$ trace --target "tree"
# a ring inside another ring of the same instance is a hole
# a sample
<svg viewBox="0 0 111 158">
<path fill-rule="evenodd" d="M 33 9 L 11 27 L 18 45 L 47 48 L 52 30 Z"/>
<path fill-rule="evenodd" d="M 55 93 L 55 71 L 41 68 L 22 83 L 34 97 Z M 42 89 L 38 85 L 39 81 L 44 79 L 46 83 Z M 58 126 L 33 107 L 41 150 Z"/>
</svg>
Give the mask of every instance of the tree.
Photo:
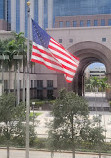
<svg viewBox="0 0 111 158">
<path fill-rule="evenodd" d="M 2 72 L 2 94 L 4 91 L 4 68 L 8 66 L 7 63 L 7 59 L 5 58 L 7 58 L 6 54 L 6 50 L 7 44 L 11 39 L 6 39 L 8 40 L 4 40 L 0 41 L 0 54 L 2 57 L 1 61 L 0 59 L 0 64 Z"/>
<path fill-rule="evenodd" d="M 7 158 L 9 158 L 9 147 L 12 142 L 15 141 L 15 143 L 21 143 L 23 146 L 25 142 L 25 128 L 26 128 L 24 123 L 26 114 L 25 113 L 25 107 L 23 103 L 20 103 L 18 107 L 17 105 L 15 108 L 15 96 L 11 93 L 7 93 L 9 94 L 4 93 L 0 98 L 0 122 L 3 124 L 0 124 L 0 138 L 3 138 L 4 142 L 7 147 Z M 30 137 L 31 141 L 34 141 L 35 136 L 34 129 L 31 125 L 30 130 Z"/>
<path fill-rule="evenodd" d="M 16 75 L 18 71 L 18 75 L 19 76 L 20 63 L 21 64 L 22 64 L 22 60 L 23 62 L 23 82 L 24 80 L 23 86 L 25 86 L 25 76 L 24 71 L 25 73 L 26 57 L 26 38 L 24 37 L 24 33 L 20 32 L 19 34 L 13 33 L 14 34 L 14 38 L 13 39 L 9 39 L 5 46 L 4 54 L 2 51 L 2 54 L 9 55 L 9 60 L 7 60 L 7 64 L 9 68 L 9 93 L 10 91 L 10 80 L 11 72 L 10 74 L 12 66 L 14 66 L 15 75 L 14 90 L 14 94 L 16 90 L 16 86 L 17 88 L 17 97 L 18 95 L 17 100 L 18 100 L 17 103 L 19 104 L 20 97 L 19 82 L 19 78 L 18 76 L 17 78 L 17 87 L 16 84 Z M 23 56 L 23 60 L 21 59 L 21 56 Z M 25 94 L 25 92 L 22 93 Z M 17 55 L 17 59 L 16 57 Z M 25 89 L 24 87 L 23 89 Z M 24 98 L 24 96 L 22 97 Z M 22 99 L 24 100 L 26 99 Z"/>
<path fill-rule="evenodd" d="M 70 146 L 71 150 L 72 148 L 73 158 L 75 158 L 75 150 L 77 142 L 80 140 L 80 132 L 82 128 L 86 125 L 88 116 L 88 105 L 85 99 L 84 98 L 77 95 L 73 92 L 68 92 L 64 89 L 59 92 L 59 96 L 56 100 L 55 105 L 54 103 L 52 114 L 54 117 L 54 119 L 50 126 L 49 136 L 48 141 L 49 139 L 49 147 L 50 145 L 52 152 L 53 150 L 68 149 Z"/>
<path fill-rule="evenodd" d="M 23 63 L 23 102 L 25 102 L 25 72 L 26 60 L 27 62 L 26 57 L 27 48 L 26 45 L 26 38 L 24 37 L 24 33 L 22 32 L 18 33 L 20 34 L 14 33 L 15 41 L 18 47 L 18 51 L 17 49 L 18 53 L 18 55 L 22 55 L 23 57 L 23 61 L 22 59 Z M 18 67 L 16 69 L 16 65 L 15 67 L 15 71 L 18 70 L 18 77 L 19 75 L 20 63 L 21 63 L 19 59 L 17 62 Z M 17 85 L 18 89 L 17 92 L 18 90 L 18 104 L 20 99 L 19 93 L 20 95 L 19 81 L 19 79 Z M 16 79 L 16 71 L 15 73 L 15 81 Z M 16 85 L 15 83 L 15 87 L 16 89 Z"/>
<path fill-rule="evenodd" d="M 99 158 L 101 158 L 101 150 L 104 145 L 105 145 L 104 141 L 105 137 L 103 134 L 104 130 L 105 131 L 101 125 L 101 115 L 97 116 L 95 116 L 90 120 L 86 123 L 88 124 L 82 128 L 80 134 L 83 142 L 87 143 L 88 144 L 93 148 L 95 148 L 96 151 L 99 152 Z"/>
</svg>

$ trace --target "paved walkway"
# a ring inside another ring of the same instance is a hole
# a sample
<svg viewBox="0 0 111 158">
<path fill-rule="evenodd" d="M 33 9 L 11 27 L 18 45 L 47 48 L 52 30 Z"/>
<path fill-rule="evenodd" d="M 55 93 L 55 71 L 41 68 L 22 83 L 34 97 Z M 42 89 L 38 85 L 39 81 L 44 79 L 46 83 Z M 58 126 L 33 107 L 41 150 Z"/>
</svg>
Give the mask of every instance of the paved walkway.
<svg viewBox="0 0 111 158">
<path fill-rule="evenodd" d="M 50 152 L 40 151 L 30 151 L 29 156 L 29 158 L 51 158 L 51 154 Z M 10 150 L 10 158 L 25 158 L 25 150 Z M 72 158 L 72 153 L 64 153 L 56 152 L 55 151 L 54 156 L 53 158 Z M 98 155 L 96 154 L 89 154 L 81 153 L 77 153 L 76 156 L 76 158 L 98 158 Z M 7 153 L 5 149 L 0 149 L 0 158 L 6 158 L 7 154 L 6 156 Z M 111 155 L 107 155 L 106 157 L 106 155 L 102 155 L 101 158 L 111 158 Z"/>
<path fill-rule="evenodd" d="M 88 91 L 86 94 L 85 92 L 85 98 L 87 99 L 89 103 L 89 107 L 109 107 L 108 101 L 106 100 L 105 93 L 97 92 L 96 93 L 92 92 L 89 93 Z"/>
<path fill-rule="evenodd" d="M 53 118 L 50 113 L 52 112 L 49 111 L 38 111 L 42 113 L 43 114 L 39 115 L 35 120 L 36 129 L 35 127 L 35 129 L 38 135 L 38 137 L 47 137 L 48 133 L 47 123 L 49 123 L 52 119 L 53 121 Z M 103 134 L 106 135 L 107 139 L 107 141 L 111 141 L 111 112 L 105 111 L 91 111 L 89 116 L 91 119 L 94 115 L 98 115 L 100 114 L 102 118 L 102 120 L 101 124 L 104 128 L 105 130 L 106 128 L 106 133 Z M 96 104 L 95 101 L 95 94 L 93 93 L 86 93 L 86 95 L 85 96 L 89 103 L 89 106 L 98 106 L 96 107 L 100 106 L 109 107 L 107 100 L 105 98 L 105 94 L 103 94 L 103 99 L 102 97 L 102 93 L 100 93 L 96 94 Z M 39 124 L 36 122 L 39 121 Z"/>
</svg>

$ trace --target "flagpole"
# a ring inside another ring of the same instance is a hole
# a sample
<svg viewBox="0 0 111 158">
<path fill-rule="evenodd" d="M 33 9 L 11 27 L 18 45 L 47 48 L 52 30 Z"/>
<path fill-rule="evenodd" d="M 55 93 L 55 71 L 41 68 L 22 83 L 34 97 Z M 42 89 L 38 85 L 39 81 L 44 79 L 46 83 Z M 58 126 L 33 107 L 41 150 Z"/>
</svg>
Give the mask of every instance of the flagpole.
<svg viewBox="0 0 111 158">
<path fill-rule="evenodd" d="M 28 29 L 27 33 L 28 31 L 27 46 L 27 83 L 26 98 L 26 158 L 29 158 L 29 117 L 30 103 L 30 81 L 29 74 L 30 64 L 29 49 L 29 45 L 30 31 L 30 3 L 28 0 L 27 4 L 27 8 L 28 20 L 27 24 L 28 22 L 28 27 L 27 31 Z"/>
</svg>

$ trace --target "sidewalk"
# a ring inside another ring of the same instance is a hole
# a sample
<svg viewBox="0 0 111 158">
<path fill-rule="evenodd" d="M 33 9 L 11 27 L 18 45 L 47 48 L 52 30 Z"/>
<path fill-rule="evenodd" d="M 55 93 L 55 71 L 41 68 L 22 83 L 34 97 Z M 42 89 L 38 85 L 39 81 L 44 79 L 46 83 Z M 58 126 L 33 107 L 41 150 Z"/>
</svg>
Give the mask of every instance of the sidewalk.
<svg viewBox="0 0 111 158">
<path fill-rule="evenodd" d="M 51 153 L 47 151 L 37 151 L 31 150 L 29 154 L 29 158 L 51 158 Z M 20 150 L 14 149 L 16 150 L 11 149 L 10 152 L 10 158 L 25 158 L 25 150 Z M 87 153 L 79 152 L 80 153 L 76 153 L 76 158 L 98 158 L 98 154 L 91 153 Z M 55 152 L 54 154 L 54 158 L 72 158 L 72 153 L 70 152 L 63 152 L 65 153 L 61 152 Z M 0 149 L 0 158 L 6 158 L 6 155 L 7 153 L 6 149 Z M 105 155 L 105 154 L 100 157 L 102 158 L 111 158 L 111 155 Z"/>
</svg>

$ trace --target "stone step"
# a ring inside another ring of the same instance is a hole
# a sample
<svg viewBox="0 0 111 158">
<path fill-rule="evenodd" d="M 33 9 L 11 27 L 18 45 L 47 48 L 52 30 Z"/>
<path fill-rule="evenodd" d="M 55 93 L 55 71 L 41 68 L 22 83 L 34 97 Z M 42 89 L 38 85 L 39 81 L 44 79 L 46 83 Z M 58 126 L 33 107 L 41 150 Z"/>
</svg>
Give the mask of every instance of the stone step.
<svg viewBox="0 0 111 158">
<path fill-rule="evenodd" d="M 89 111 L 111 111 L 111 108 L 109 107 L 89 107 Z"/>
</svg>

